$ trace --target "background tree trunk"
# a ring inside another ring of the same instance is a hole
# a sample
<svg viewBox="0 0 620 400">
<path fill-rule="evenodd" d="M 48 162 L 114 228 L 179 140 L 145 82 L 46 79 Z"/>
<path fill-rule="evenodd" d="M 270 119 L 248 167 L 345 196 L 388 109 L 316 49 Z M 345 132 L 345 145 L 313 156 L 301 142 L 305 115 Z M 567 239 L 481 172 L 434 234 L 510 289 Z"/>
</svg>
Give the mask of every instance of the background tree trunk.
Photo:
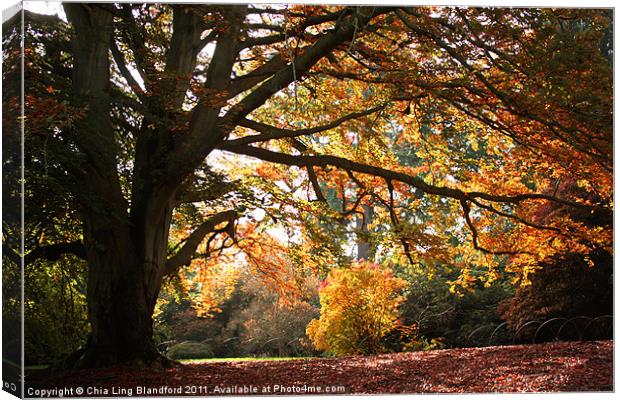
<svg viewBox="0 0 620 400">
<path fill-rule="evenodd" d="M 371 252 L 370 243 L 368 243 L 367 239 L 364 235 L 368 234 L 368 225 L 372 222 L 373 216 L 373 211 L 372 206 L 365 204 L 362 207 L 364 216 L 358 216 L 356 220 L 356 228 L 359 233 L 357 241 L 357 260 L 368 260 L 372 256 Z"/>
</svg>

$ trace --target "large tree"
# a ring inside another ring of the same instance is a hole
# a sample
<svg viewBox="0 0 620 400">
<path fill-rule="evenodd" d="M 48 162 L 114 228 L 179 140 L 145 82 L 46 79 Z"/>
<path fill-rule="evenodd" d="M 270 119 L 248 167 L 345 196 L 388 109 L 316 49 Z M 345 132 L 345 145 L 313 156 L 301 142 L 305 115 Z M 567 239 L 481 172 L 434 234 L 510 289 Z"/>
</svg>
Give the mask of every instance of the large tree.
<svg viewBox="0 0 620 400">
<path fill-rule="evenodd" d="M 398 253 L 406 262 L 457 261 L 462 265 L 464 285 L 473 265 L 485 264 L 492 277 L 495 257 L 511 256 L 513 269 L 526 277 L 543 260 L 567 249 L 580 252 L 611 247 L 612 174 L 611 77 L 609 34 L 611 22 L 605 11 L 327 6 L 83 4 L 64 4 L 67 21 L 25 12 L 26 103 L 26 188 L 32 204 L 43 204 L 33 216 L 42 217 L 24 259 L 74 253 L 88 262 L 88 311 L 92 332 L 85 348 L 76 355 L 77 366 L 94 366 L 161 361 L 152 339 L 152 315 L 164 278 L 176 274 L 196 257 L 196 251 L 227 235 L 232 241 L 220 240 L 220 248 L 236 244 L 236 222 L 248 216 L 248 204 L 261 204 L 267 191 L 282 213 L 272 218 L 294 217 L 306 225 L 306 237 L 315 240 L 328 228 L 312 219 L 327 217 L 340 222 L 377 207 L 365 236 L 382 231 L 382 240 L 400 245 Z M 558 212 L 541 222 L 537 215 L 550 202 L 561 208 L 599 215 L 596 224 L 585 225 L 570 218 L 570 212 Z M 80 231 L 44 238 L 45 227 L 56 226 L 60 210 L 82 226 Z M 189 203 L 203 220 L 188 227 L 182 224 Z M 221 158 L 238 163 L 228 176 L 211 171 L 224 163 Z M 254 186 L 240 185 L 238 174 L 255 168 Z M 324 235 L 322 244 L 303 250 L 311 257 L 334 242 Z M 571 179 L 580 191 L 558 191 L 559 183 Z M 301 202 L 299 180 L 308 182 L 308 200 Z M 279 166 L 248 165 L 248 157 Z M 6 239 L 11 254 L 20 255 L 16 243 Z M 8 98 L 4 106 L 18 108 L 17 98 Z M 181 232 L 186 234 L 174 247 L 168 243 Z M 253 232 L 252 241 L 259 249 L 262 236 Z M 8 37 L 13 20 L 3 27 Z M 290 184 L 267 186 L 270 180 Z"/>
</svg>

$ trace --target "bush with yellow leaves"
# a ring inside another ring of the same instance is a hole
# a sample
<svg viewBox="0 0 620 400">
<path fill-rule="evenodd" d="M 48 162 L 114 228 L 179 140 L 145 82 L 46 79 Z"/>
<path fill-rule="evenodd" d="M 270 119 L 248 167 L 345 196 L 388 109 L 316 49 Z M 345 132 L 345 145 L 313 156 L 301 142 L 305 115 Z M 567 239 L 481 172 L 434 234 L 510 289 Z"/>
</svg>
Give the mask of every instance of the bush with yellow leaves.
<svg viewBox="0 0 620 400">
<path fill-rule="evenodd" d="M 391 269 L 367 262 L 359 262 L 347 268 L 332 269 L 319 290 L 321 309 L 320 319 L 313 319 L 307 327 L 307 334 L 317 349 L 335 355 L 376 354 L 385 351 L 381 340 L 398 325 L 398 308 L 405 298 L 400 293 L 406 285 L 406 281 L 393 275 Z"/>
</svg>

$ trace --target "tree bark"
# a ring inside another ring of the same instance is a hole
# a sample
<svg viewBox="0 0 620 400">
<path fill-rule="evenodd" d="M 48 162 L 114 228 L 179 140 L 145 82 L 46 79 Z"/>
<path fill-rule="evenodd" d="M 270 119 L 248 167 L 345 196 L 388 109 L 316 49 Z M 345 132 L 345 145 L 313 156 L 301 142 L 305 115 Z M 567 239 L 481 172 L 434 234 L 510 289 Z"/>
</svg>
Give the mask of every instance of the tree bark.
<svg viewBox="0 0 620 400">
<path fill-rule="evenodd" d="M 145 363 L 156 361 L 158 356 L 152 338 L 152 316 L 154 292 L 158 290 L 149 281 L 147 273 L 130 242 L 122 242 L 117 239 L 124 236 L 123 232 L 112 232 L 107 229 L 96 230 L 94 226 L 89 229 L 87 244 L 87 256 L 89 264 L 88 289 L 87 298 L 89 319 L 92 331 L 84 353 L 75 366 L 80 367 L 98 367 L 124 363 Z"/>
<path fill-rule="evenodd" d="M 363 216 L 358 216 L 356 220 L 356 228 L 359 233 L 357 240 L 357 259 L 367 261 L 370 255 L 370 243 L 362 236 L 368 233 L 368 227 L 372 221 L 373 211 L 370 205 L 366 204 L 362 206 Z"/>
<path fill-rule="evenodd" d="M 83 223 L 84 249 L 89 266 L 87 288 L 88 316 L 92 331 L 86 346 L 67 360 L 66 366 L 74 368 L 107 366 L 119 364 L 145 365 L 155 363 L 161 364 L 166 361 L 157 351 L 152 338 L 152 315 L 162 282 L 172 210 L 173 189 L 167 199 L 163 197 L 150 185 L 143 189 L 142 201 L 131 205 L 131 212 L 122 191 L 117 169 L 117 148 L 110 118 L 110 102 L 109 98 L 110 68 L 109 51 L 112 38 L 113 21 L 111 12 L 102 5 L 67 3 L 64 9 L 74 28 L 72 42 L 74 55 L 73 84 L 76 105 L 85 109 L 85 116 L 75 123 L 73 138 L 84 159 L 81 165 L 83 171 L 76 194 L 80 201 L 80 212 Z M 140 181 L 151 182 L 148 178 Z"/>
<path fill-rule="evenodd" d="M 152 316 L 162 283 L 165 259 L 165 251 L 170 219 L 167 215 L 162 224 L 153 224 L 141 234 L 136 236 L 136 232 L 127 225 L 110 223 L 109 216 L 94 215 L 85 215 L 84 233 L 85 251 L 89 266 L 87 298 L 89 321 L 91 325 L 91 334 L 85 347 L 71 357 L 66 366 L 72 368 L 85 368 L 102 367 L 121 364 L 143 367 L 147 365 L 168 366 L 172 363 L 159 354 L 152 338 L 153 330 Z"/>
</svg>

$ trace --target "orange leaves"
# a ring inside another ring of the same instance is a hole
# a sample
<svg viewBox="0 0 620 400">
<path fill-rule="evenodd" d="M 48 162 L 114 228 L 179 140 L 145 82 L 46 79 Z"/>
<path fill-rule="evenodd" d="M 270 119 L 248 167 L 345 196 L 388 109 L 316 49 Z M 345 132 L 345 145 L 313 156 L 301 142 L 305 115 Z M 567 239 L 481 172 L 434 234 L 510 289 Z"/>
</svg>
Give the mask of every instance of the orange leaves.
<svg viewBox="0 0 620 400">
<path fill-rule="evenodd" d="M 280 294 L 279 299 L 284 303 L 293 303 L 305 293 L 300 273 L 289 259 L 289 250 L 281 238 L 276 238 L 260 224 L 244 219 L 237 225 L 234 240 L 222 233 L 203 240 L 197 252 L 199 255 L 194 259 L 189 267 L 183 269 L 180 274 L 183 290 L 192 300 L 194 308 L 200 316 L 209 316 L 219 311 L 219 306 L 231 296 L 241 274 L 247 272 L 275 292 Z M 183 228 L 171 234 L 180 240 L 189 234 L 188 230 Z"/>
<path fill-rule="evenodd" d="M 261 163 L 256 166 L 255 170 L 256 174 L 262 178 L 272 181 L 276 181 L 280 178 L 282 171 L 278 166 L 271 164 Z"/>
<path fill-rule="evenodd" d="M 369 230 L 380 256 L 402 263 L 420 259 L 429 264 L 453 264 L 465 271 L 460 281 L 465 286 L 480 278 L 468 273 L 477 266 L 488 270 L 488 282 L 497 276 L 496 266 L 504 260 L 493 252 L 510 256 L 510 269 L 525 278 L 544 260 L 567 251 L 587 252 L 593 247 L 611 247 L 611 229 L 576 217 L 568 208 L 549 209 L 548 201 L 505 202 L 480 200 L 480 193 L 506 197 L 543 192 L 576 203 L 611 209 L 612 177 L 610 169 L 611 96 L 609 66 L 605 64 L 594 38 L 600 39 L 609 22 L 595 12 L 583 13 L 584 26 L 557 30 L 559 22 L 550 11 L 437 7 L 413 9 L 373 19 L 373 32 L 362 31 L 314 66 L 309 73 L 276 94 L 247 118 L 279 129 L 300 130 L 323 125 L 350 113 L 385 104 L 381 111 L 349 120 L 334 128 L 290 138 L 272 138 L 252 145 L 292 155 L 330 155 L 407 174 L 437 187 L 461 189 L 474 202 L 469 222 L 451 198 L 426 195 L 422 184 L 416 188 L 340 168 L 316 167 L 309 172 L 303 162 L 293 169 L 261 163 L 242 164 L 236 160 L 225 166 L 230 174 L 244 178 L 277 211 L 271 219 L 297 231 L 300 238 L 289 248 L 253 226 L 245 226 L 239 244 L 245 262 L 271 281 L 286 285 L 279 275 L 288 262 L 314 267 L 343 265 L 342 249 L 358 234 L 349 225 L 364 205 L 376 208 Z M 284 40 L 248 49 L 247 65 L 253 69 L 275 55 L 288 61 L 301 49 L 321 35 L 321 29 L 296 30 L 306 16 L 325 15 L 328 9 L 295 5 L 267 22 L 290 33 Z M 582 192 L 557 192 L 557 186 L 573 179 Z M 237 128 L 238 137 L 250 134 L 245 128 Z M 478 251 L 472 245 L 475 235 L 482 250 Z M 249 29 L 251 39 L 263 31 Z M 210 96 L 221 101 L 222 93 Z M 321 206 L 312 202 L 325 199 Z"/>
<path fill-rule="evenodd" d="M 72 390 L 78 387 L 99 387 L 111 390 L 142 388 L 147 381 L 147 388 L 171 387 L 210 388 L 210 395 L 217 394 L 212 388 L 274 387 L 289 388 L 314 387 L 324 389 L 343 388 L 343 393 L 363 395 L 376 394 L 385 396 L 386 394 L 455 393 L 454 397 L 465 394 L 472 398 L 478 393 L 488 393 L 480 397 L 502 397 L 496 393 L 519 393 L 612 392 L 614 388 L 614 340 L 603 341 L 581 341 L 480 348 L 451 349 L 410 353 L 400 353 L 366 357 L 358 356 L 343 358 L 313 358 L 302 360 L 216 362 L 181 364 L 162 373 L 161 369 L 149 368 L 141 369 L 122 367 L 67 372 L 57 376 L 36 374 L 29 379 L 27 388 L 54 390 L 60 386 Z M 281 394 L 291 394 L 282 389 Z M 594 397 L 606 396 L 602 393 Z"/>
<path fill-rule="evenodd" d="M 85 116 L 85 110 L 80 109 L 68 105 L 64 102 L 60 101 L 53 97 L 40 97 L 29 94 L 25 96 L 25 106 L 26 128 L 29 133 L 43 135 L 47 134 L 55 127 L 59 129 L 64 129 Z M 53 94 L 56 90 L 51 87 L 46 88 L 48 93 Z"/>
<path fill-rule="evenodd" d="M 199 316 L 210 316 L 220 311 L 219 306 L 231 296 L 234 290 L 240 271 L 232 260 L 226 260 L 222 257 L 204 259 L 200 258 L 193 260 L 190 271 L 183 271 L 179 274 L 185 290 L 189 294 L 195 308 Z"/>
<path fill-rule="evenodd" d="M 267 232 L 258 228 L 255 224 L 248 223 L 240 227 L 238 231 L 239 239 L 238 246 L 249 269 L 266 284 L 275 290 L 285 295 L 294 295 L 298 289 L 289 278 L 290 266 L 290 262 L 287 257 L 288 251 L 284 243 L 277 239 Z"/>
</svg>

